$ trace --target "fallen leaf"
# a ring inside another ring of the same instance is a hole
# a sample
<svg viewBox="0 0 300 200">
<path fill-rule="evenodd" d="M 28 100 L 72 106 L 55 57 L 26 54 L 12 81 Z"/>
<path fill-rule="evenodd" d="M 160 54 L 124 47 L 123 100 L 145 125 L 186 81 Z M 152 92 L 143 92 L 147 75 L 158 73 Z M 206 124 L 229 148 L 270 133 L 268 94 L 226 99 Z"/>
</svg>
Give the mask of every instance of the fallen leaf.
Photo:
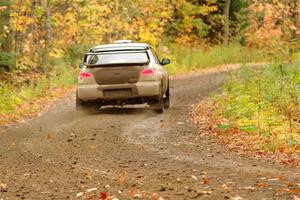
<svg viewBox="0 0 300 200">
<path fill-rule="evenodd" d="M 264 183 L 260 183 L 256 185 L 258 188 L 265 188 L 269 187 L 269 184 Z"/>
<path fill-rule="evenodd" d="M 211 194 L 213 192 L 209 190 L 210 191 L 206 190 L 197 190 L 196 192 L 199 194 Z"/>
<path fill-rule="evenodd" d="M 162 121 L 160 124 L 160 128 L 163 128 L 164 127 L 164 123 Z"/>
<path fill-rule="evenodd" d="M 293 188 L 295 189 L 290 189 L 290 193 L 296 195 L 300 193 L 300 189 Z"/>
<path fill-rule="evenodd" d="M 202 181 L 203 184 L 209 184 L 209 180 L 206 176 L 206 178 L 203 178 Z"/>
<path fill-rule="evenodd" d="M 225 192 L 229 192 L 230 190 L 228 186 L 227 187 L 227 183 L 226 185 L 225 183 L 221 185 L 221 189 Z"/>
<path fill-rule="evenodd" d="M 292 197 L 295 199 L 293 200 L 300 200 L 300 197 L 296 196 Z"/>
<path fill-rule="evenodd" d="M 134 189 L 131 189 L 128 191 L 131 197 L 135 198 L 139 198 L 142 197 L 142 193 L 141 195 L 140 191 L 137 190 L 133 188 Z"/>
<path fill-rule="evenodd" d="M 101 194 L 100 198 L 101 197 L 102 200 L 108 199 L 107 198 L 107 193 L 105 192 L 101 192 L 100 196 Z"/>
<path fill-rule="evenodd" d="M 152 193 L 152 200 L 158 200 L 159 197 L 157 193 Z"/>
<path fill-rule="evenodd" d="M 7 191 L 8 187 L 7 184 L 3 183 L 1 183 L 0 186 L 0 191 L 5 192 L 3 191 Z"/>
<path fill-rule="evenodd" d="M 290 191 L 289 189 L 285 188 L 279 188 L 276 194 L 277 195 L 282 195 Z"/>
<path fill-rule="evenodd" d="M 278 178 L 270 178 L 272 179 L 268 179 L 268 181 L 278 181 L 280 179 Z"/>
<path fill-rule="evenodd" d="M 128 172 L 125 170 L 123 171 L 119 174 L 119 182 L 123 182 L 127 180 L 128 178 Z"/>
<path fill-rule="evenodd" d="M 289 186 L 287 187 L 295 187 L 297 185 L 294 183 L 289 182 L 287 185 Z"/>
<path fill-rule="evenodd" d="M 195 176 L 193 175 L 190 177 L 196 181 L 199 179 Z"/>
<path fill-rule="evenodd" d="M 243 200 L 243 198 L 238 196 L 239 197 L 232 197 L 231 200 Z"/>
<path fill-rule="evenodd" d="M 15 148 L 16 147 L 16 143 L 12 142 L 14 143 L 11 143 L 9 147 L 11 148 Z"/>
<path fill-rule="evenodd" d="M 244 190 L 255 190 L 255 187 L 251 186 L 246 186 L 244 187 L 240 187 L 237 189 Z"/>
<path fill-rule="evenodd" d="M 47 138 L 49 140 L 53 139 L 53 134 L 52 133 L 48 133 Z"/>
<path fill-rule="evenodd" d="M 96 188 L 89 188 L 91 189 L 87 189 L 86 192 L 90 192 L 95 191 L 98 189 Z"/>
<path fill-rule="evenodd" d="M 83 196 L 84 193 L 82 192 L 80 192 L 76 194 L 76 197 L 80 197 Z"/>
<path fill-rule="evenodd" d="M 91 180 L 92 178 L 92 176 L 90 172 L 86 172 L 85 174 L 85 178 Z"/>
<path fill-rule="evenodd" d="M 137 198 L 141 198 L 142 196 L 142 194 L 141 193 L 137 193 L 132 197 Z"/>
</svg>

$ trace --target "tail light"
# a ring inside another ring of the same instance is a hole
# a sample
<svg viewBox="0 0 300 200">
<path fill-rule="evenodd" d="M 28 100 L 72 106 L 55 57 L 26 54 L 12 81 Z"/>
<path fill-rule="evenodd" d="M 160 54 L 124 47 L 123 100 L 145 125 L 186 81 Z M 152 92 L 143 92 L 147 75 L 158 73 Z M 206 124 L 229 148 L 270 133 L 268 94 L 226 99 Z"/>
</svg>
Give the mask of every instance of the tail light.
<svg viewBox="0 0 300 200">
<path fill-rule="evenodd" d="M 144 69 L 141 74 L 141 75 L 148 76 L 154 75 L 154 71 L 155 72 L 153 69 L 147 68 L 148 69 Z"/>
<path fill-rule="evenodd" d="M 87 72 L 81 72 L 80 74 L 80 78 L 89 78 L 93 76 L 91 73 Z"/>
</svg>

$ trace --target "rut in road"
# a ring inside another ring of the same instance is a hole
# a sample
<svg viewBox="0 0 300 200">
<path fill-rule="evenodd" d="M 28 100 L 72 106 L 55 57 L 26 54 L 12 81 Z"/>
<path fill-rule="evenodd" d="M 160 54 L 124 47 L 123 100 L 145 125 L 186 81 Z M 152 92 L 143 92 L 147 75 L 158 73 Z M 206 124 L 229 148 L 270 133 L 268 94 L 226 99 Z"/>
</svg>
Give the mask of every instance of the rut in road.
<svg viewBox="0 0 300 200">
<path fill-rule="evenodd" d="M 220 146 L 212 139 L 198 131 L 189 120 L 189 114 L 197 102 L 208 97 L 212 92 L 216 92 L 221 84 L 227 76 L 228 72 L 215 72 L 215 73 L 191 75 L 171 80 L 172 107 L 162 115 L 158 115 L 147 109 L 106 109 L 91 113 L 75 113 L 74 108 L 74 97 L 59 103 L 53 108 L 39 117 L 17 126 L 4 129 L 1 134 L 0 147 L 0 199 L 86 199 L 90 197 L 96 198 L 102 191 L 119 199 L 130 199 L 134 197 L 144 199 L 157 199 L 161 197 L 165 199 L 224 199 L 237 198 L 250 199 L 291 199 L 298 195 L 300 178 L 299 170 L 260 160 L 242 158 Z"/>
</svg>

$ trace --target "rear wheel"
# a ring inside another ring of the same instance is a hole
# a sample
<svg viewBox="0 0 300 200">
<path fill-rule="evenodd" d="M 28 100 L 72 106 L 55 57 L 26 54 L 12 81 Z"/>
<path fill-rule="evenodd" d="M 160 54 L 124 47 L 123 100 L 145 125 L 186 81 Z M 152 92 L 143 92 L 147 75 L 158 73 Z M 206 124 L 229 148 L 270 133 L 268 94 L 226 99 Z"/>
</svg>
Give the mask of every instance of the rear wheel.
<svg viewBox="0 0 300 200">
<path fill-rule="evenodd" d="M 163 96 L 164 98 L 164 96 L 162 88 L 160 88 L 160 93 L 161 93 L 158 101 L 153 105 L 154 109 L 155 112 L 161 114 L 164 112 L 165 104 Z"/>
<path fill-rule="evenodd" d="M 156 103 L 155 108 L 156 109 L 154 109 L 156 113 L 162 114 L 164 111 L 165 105 L 164 104 L 164 100 L 163 99 L 161 100 L 160 101 Z"/>
<path fill-rule="evenodd" d="M 170 106 L 170 97 L 169 86 L 168 84 L 168 88 L 166 92 L 166 96 L 163 101 L 164 101 L 164 108 L 168 109 Z"/>
</svg>

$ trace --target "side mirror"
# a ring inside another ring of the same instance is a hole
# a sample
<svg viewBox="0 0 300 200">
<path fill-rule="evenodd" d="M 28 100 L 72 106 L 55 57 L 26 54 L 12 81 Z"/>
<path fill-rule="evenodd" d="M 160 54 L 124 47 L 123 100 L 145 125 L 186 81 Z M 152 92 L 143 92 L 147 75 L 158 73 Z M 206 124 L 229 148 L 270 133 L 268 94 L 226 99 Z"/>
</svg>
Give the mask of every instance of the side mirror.
<svg viewBox="0 0 300 200">
<path fill-rule="evenodd" d="M 161 62 L 161 65 L 167 65 L 171 63 L 170 59 L 166 58 L 163 58 Z"/>
<path fill-rule="evenodd" d="M 79 63 L 79 67 L 81 70 L 84 66 L 84 64 L 82 62 L 80 65 Z"/>
</svg>

